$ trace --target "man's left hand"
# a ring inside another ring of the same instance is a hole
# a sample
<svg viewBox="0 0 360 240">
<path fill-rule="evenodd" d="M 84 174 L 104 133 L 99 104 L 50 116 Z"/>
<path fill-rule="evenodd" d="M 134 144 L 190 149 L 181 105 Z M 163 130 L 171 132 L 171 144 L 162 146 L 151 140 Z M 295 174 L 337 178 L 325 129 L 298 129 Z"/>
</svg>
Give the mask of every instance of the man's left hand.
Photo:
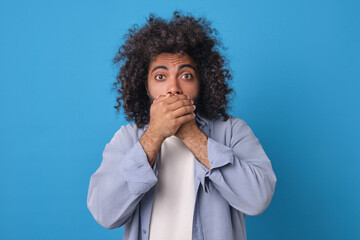
<svg viewBox="0 0 360 240">
<path fill-rule="evenodd" d="M 182 140 L 187 139 L 185 138 L 190 138 L 200 130 L 198 126 L 197 125 L 195 118 L 190 120 L 189 121 L 182 124 L 174 135 Z"/>
</svg>

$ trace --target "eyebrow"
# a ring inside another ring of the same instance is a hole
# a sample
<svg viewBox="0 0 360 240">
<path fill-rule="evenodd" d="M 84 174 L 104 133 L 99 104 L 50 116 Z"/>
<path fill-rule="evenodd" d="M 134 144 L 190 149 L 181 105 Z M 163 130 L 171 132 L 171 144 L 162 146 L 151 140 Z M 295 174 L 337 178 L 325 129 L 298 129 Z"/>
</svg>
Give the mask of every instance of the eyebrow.
<svg viewBox="0 0 360 240">
<path fill-rule="evenodd" d="M 182 69 L 182 68 L 189 67 L 193 69 L 195 71 L 196 71 L 195 67 L 193 65 L 189 64 L 182 64 L 184 65 L 180 65 L 178 68 L 178 71 Z M 169 69 L 167 67 L 163 65 L 158 65 L 160 66 L 156 66 L 152 71 L 153 72 L 157 69 L 161 68 L 167 70 Z"/>
</svg>

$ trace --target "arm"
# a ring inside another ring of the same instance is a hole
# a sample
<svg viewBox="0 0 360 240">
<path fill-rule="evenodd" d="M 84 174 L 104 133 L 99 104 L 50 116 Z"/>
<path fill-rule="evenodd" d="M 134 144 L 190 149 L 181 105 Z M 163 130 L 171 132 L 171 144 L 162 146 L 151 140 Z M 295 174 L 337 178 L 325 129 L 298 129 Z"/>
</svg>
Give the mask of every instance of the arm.
<svg viewBox="0 0 360 240">
<path fill-rule="evenodd" d="M 204 133 L 197 127 L 196 127 L 192 129 L 186 137 L 181 137 L 181 139 L 187 147 L 194 155 L 199 162 L 204 165 L 207 169 L 211 169 L 211 166 L 208 157 L 208 150 L 207 152 L 208 144 L 208 138 L 205 133 Z"/>
<path fill-rule="evenodd" d="M 104 227 L 111 229 L 119 227 L 131 220 L 132 215 L 145 193 L 153 187 L 157 183 L 157 178 L 148 161 L 147 155 L 139 141 L 136 140 L 135 131 L 129 124 L 127 127 L 123 126 L 120 129 L 106 146 L 103 152 L 103 159 L 101 165 L 91 177 L 88 192 L 87 201 L 87 205 L 90 211 L 97 222 Z"/>
<path fill-rule="evenodd" d="M 218 142 L 211 138 L 207 138 L 207 148 L 199 147 L 195 145 L 201 143 L 201 134 L 195 134 L 193 141 L 186 141 L 184 142 L 197 158 L 198 156 L 203 160 L 196 161 L 196 167 L 201 176 L 202 182 L 206 186 L 203 188 L 207 191 L 207 184 L 210 179 L 215 187 L 231 206 L 247 215 L 259 215 L 267 208 L 273 196 L 277 179 L 271 165 L 271 163 L 255 135 L 245 121 L 237 118 L 231 118 L 231 131 L 232 135 L 230 147 Z M 210 164 L 210 170 L 206 165 L 207 160 Z M 200 156 L 206 156 L 206 150 L 208 159 Z"/>
<path fill-rule="evenodd" d="M 159 151 L 162 144 L 162 143 L 165 139 L 160 137 L 152 131 L 150 127 L 149 127 L 143 135 L 140 140 L 140 142 L 144 150 L 145 151 L 150 165 L 151 165 L 152 168 L 154 164 L 156 159 L 157 154 Z"/>
</svg>

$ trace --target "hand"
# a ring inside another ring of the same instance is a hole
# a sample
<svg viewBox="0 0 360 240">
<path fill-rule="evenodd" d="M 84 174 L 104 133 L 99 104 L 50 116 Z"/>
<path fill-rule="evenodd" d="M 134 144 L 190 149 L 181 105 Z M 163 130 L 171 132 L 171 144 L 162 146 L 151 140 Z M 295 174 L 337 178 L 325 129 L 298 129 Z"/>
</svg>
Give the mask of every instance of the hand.
<svg viewBox="0 0 360 240">
<path fill-rule="evenodd" d="M 148 129 L 153 134 L 161 139 L 164 139 L 175 134 L 179 128 L 182 124 L 191 120 L 195 120 L 195 112 L 194 114 L 195 107 L 192 100 L 188 99 L 187 95 L 172 95 L 168 94 L 166 95 L 162 95 L 157 98 L 153 102 L 150 107 L 150 121 Z"/>
<path fill-rule="evenodd" d="M 196 134 L 197 130 L 200 130 L 197 125 L 195 118 L 194 118 L 190 120 L 181 125 L 178 130 L 174 135 L 182 140 L 184 140 L 189 137 L 190 137 L 194 134 Z"/>
</svg>

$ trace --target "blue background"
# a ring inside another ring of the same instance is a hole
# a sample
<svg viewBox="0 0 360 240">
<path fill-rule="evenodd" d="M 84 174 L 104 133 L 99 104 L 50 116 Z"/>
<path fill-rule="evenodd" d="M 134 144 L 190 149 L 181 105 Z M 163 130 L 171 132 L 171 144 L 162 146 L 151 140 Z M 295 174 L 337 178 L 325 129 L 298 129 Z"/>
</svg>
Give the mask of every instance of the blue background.
<svg viewBox="0 0 360 240">
<path fill-rule="evenodd" d="M 118 129 L 126 123 L 124 115 L 115 115 L 115 94 L 110 89 L 117 70 L 110 62 L 122 41 L 122 37 L 133 24 L 143 25 L 150 12 L 166 18 L 176 9 L 207 17 L 218 31 L 227 50 L 222 51 L 229 60 L 234 78 L 231 85 L 235 90 L 230 114 L 246 121 L 260 141 L 272 164 L 278 180 L 273 200 L 263 214 L 246 218 L 247 239 L 360 239 L 359 217 L 360 177 L 359 111 L 360 49 L 360 5 L 358 1 L 277 0 L 219 1 L 83 1 L 8 1 L 0 0 L 0 105 L 1 109 L 0 139 L 1 156 L 0 179 L 0 239 L 121 239 L 123 227 L 109 231 L 96 223 L 85 204 L 90 177 L 100 165 L 104 148 Z"/>
</svg>

